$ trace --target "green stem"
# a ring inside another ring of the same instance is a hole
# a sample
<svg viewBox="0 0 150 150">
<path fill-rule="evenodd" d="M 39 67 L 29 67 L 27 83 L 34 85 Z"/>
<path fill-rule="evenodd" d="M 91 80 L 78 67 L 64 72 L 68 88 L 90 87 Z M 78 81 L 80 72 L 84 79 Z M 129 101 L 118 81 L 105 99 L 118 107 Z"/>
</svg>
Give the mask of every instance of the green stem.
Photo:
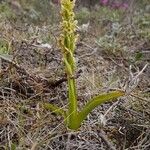
<svg viewBox="0 0 150 150">
<path fill-rule="evenodd" d="M 68 117 L 68 127 L 71 129 L 78 128 L 78 123 L 79 125 L 78 121 L 78 117 L 77 106 L 77 95 L 76 88 L 75 79 L 73 78 L 69 78 L 68 76 L 68 82 L 69 98 L 69 102 Z"/>
</svg>

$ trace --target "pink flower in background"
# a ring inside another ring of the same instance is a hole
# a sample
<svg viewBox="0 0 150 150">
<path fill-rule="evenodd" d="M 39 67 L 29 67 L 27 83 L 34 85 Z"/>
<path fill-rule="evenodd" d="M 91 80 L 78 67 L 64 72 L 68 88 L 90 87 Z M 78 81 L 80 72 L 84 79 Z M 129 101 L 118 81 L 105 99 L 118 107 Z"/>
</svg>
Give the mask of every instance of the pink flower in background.
<svg viewBox="0 0 150 150">
<path fill-rule="evenodd" d="M 120 8 L 120 3 L 114 3 L 110 6 L 115 9 L 116 9 Z"/>
<path fill-rule="evenodd" d="M 108 0 L 100 0 L 100 4 L 104 6 L 107 6 L 114 9 L 121 9 L 125 10 L 128 9 L 129 6 L 128 3 L 122 3 L 116 2 L 110 3 L 110 1 Z"/>
<path fill-rule="evenodd" d="M 51 1 L 55 4 L 59 4 L 60 0 L 53 0 Z"/>
<path fill-rule="evenodd" d="M 100 0 L 100 3 L 103 5 L 107 5 L 109 1 L 110 0 Z"/>
<path fill-rule="evenodd" d="M 120 8 L 124 9 L 124 10 L 128 8 L 130 6 L 126 3 L 122 3 L 124 4 L 121 4 Z"/>
</svg>

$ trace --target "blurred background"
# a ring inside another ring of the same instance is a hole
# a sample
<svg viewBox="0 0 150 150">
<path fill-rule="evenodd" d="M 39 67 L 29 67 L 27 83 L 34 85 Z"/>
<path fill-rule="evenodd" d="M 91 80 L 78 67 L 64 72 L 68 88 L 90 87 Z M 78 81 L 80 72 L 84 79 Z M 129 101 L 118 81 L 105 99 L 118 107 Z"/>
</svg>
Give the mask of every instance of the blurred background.
<svg viewBox="0 0 150 150">
<path fill-rule="evenodd" d="M 13 21 L 21 20 L 22 22 L 40 24 L 47 24 L 51 23 L 52 24 L 58 21 L 59 19 L 59 14 L 60 0 L 1 0 L 0 2 L 0 6 L 1 18 L 7 17 Z M 103 11 L 107 12 L 108 17 L 116 11 L 121 11 L 117 13 L 125 13 L 123 17 L 131 17 L 128 15 L 133 15 L 132 11 L 133 12 L 138 9 L 142 8 L 147 11 L 149 11 L 150 4 L 149 0 L 98 0 L 76 0 L 76 4 L 77 18 L 81 23 L 90 19 L 90 17 L 97 17 L 95 18 L 100 20 L 102 15 L 101 12 Z M 94 12 L 96 13 L 95 16 L 94 16 Z M 92 20 L 95 21 L 95 19 Z"/>
</svg>

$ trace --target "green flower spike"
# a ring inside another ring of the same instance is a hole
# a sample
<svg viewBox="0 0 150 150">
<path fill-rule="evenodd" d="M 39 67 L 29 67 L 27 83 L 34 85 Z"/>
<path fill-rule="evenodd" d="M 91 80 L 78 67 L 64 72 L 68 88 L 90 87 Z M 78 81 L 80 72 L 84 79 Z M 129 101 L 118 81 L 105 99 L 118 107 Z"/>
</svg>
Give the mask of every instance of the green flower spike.
<svg viewBox="0 0 150 150">
<path fill-rule="evenodd" d="M 75 0 L 61 0 L 61 11 L 62 21 L 61 23 L 62 33 L 60 36 L 59 43 L 61 50 L 65 67 L 66 75 L 67 73 L 68 89 L 68 110 L 66 111 L 51 104 L 46 103 L 44 105 L 46 109 L 49 109 L 59 115 L 62 115 L 66 121 L 66 123 L 67 127 L 71 129 L 76 130 L 80 127 L 83 121 L 87 116 L 93 109 L 101 104 L 105 103 L 106 101 L 110 101 L 126 94 L 122 91 L 114 91 L 107 93 L 102 94 L 95 97 L 90 100 L 89 101 L 81 110 L 82 111 L 78 111 L 77 104 L 77 97 L 76 82 L 74 77 L 75 75 L 76 66 L 75 62 L 74 53 L 76 45 L 77 38 L 78 36 L 76 33 L 77 22 L 75 19 L 75 15 L 73 11 L 75 4 Z"/>
</svg>

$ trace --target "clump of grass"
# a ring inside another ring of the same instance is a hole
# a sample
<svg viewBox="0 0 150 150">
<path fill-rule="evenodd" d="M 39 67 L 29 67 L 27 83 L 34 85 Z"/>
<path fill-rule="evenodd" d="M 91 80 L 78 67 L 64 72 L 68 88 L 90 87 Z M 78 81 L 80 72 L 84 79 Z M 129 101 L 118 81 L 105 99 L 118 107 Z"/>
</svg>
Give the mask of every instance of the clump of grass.
<svg viewBox="0 0 150 150">
<path fill-rule="evenodd" d="M 62 29 L 62 33 L 60 36 L 59 44 L 60 44 L 63 60 L 65 66 L 65 70 L 67 75 L 68 87 L 68 110 L 66 111 L 58 107 L 48 103 L 45 104 L 45 108 L 49 109 L 53 111 L 57 114 L 60 114 L 65 118 L 67 127 L 74 130 L 78 129 L 81 125 L 83 121 L 87 116 L 93 109 L 101 104 L 105 103 L 106 101 L 110 101 L 126 94 L 122 91 L 114 91 L 107 93 L 101 94 L 93 98 L 83 107 L 81 111 L 78 111 L 77 93 L 75 75 L 76 69 L 76 65 L 74 55 L 76 44 L 77 39 L 78 35 L 76 33 L 77 21 L 73 18 L 75 18 L 75 15 L 73 11 L 75 4 L 75 0 L 71 1 L 72 0 L 61 0 L 61 10 L 62 20 L 61 25 Z"/>
<path fill-rule="evenodd" d="M 0 40 L 0 54 L 9 54 L 10 50 L 10 43 L 8 41 L 1 39 Z"/>
</svg>

